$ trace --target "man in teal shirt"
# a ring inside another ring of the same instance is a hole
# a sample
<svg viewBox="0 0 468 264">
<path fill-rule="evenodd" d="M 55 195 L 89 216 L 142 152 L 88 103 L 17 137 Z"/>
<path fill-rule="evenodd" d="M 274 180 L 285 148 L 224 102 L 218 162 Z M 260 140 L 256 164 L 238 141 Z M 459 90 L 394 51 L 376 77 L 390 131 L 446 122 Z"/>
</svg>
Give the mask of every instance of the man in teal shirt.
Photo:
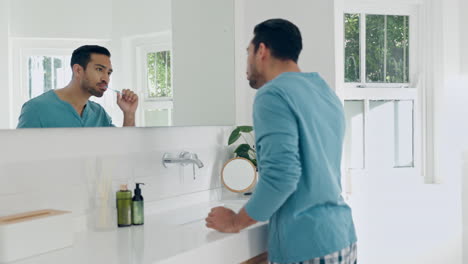
<svg viewBox="0 0 468 264">
<path fill-rule="evenodd" d="M 110 59 L 110 53 L 106 48 L 93 45 L 87 45 L 79 48 L 74 51 L 71 58 L 71 66 L 73 71 L 73 75 L 72 79 L 68 85 L 62 89 L 52 90 L 30 100 L 23 105 L 17 128 L 65 127 L 99 127 L 114 126 L 110 117 L 102 107 L 98 104 L 89 100 L 90 96 L 102 97 L 108 86 L 110 80 L 110 76 L 113 70 Z M 135 114 L 138 104 L 138 96 L 130 90 L 126 89 L 117 94 L 117 103 L 124 115 L 124 119 L 123 126 L 135 126 Z"/>
<path fill-rule="evenodd" d="M 317 73 L 302 73 L 297 64 L 299 54 L 302 49 L 302 39 L 299 29 L 289 21 L 278 19 L 272 19 L 255 26 L 254 37 L 248 48 L 248 63 L 247 76 L 251 87 L 259 90 L 256 95 L 253 112 L 258 164 L 260 177 L 255 192 L 244 208 L 238 214 L 224 207 L 214 208 L 206 219 L 206 226 L 222 232 L 237 232 L 259 221 L 269 221 L 268 254 L 270 263 L 339 264 L 356 264 L 356 236 L 350 207 L 345 203 L 341 195 L 341 176 L 340 167 L 345 126 L 344 114 L 341 101 Z"/>
</svg>

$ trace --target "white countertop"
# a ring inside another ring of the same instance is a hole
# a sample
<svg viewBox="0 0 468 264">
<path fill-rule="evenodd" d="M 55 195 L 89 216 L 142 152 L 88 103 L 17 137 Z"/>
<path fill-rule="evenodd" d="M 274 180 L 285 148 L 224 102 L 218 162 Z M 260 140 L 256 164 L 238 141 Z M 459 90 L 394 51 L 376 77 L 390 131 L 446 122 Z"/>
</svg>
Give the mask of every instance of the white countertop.
<svg viewBox="0 0 468 264">
<path fill-rule="evenodd" d="M 267 233 L 267 227 L 265 223 L 259 223 L 236 234 L 225 234 L 206 228 L 204 219 L 210 208 L 221 204 L 236 210 L 240 209 L 245 201 L 221 201 L 202 203 L 186 207 L 145 216 L 145 225 L 117 228 L 107 231 L 96 231 L 90 230 L 77 233 L 72 247 L 54 251 L 45 254 L 14 262 L 14 264 L 53 264 L 57 263 L 78 264 L 110 263 L 114 264 L 193 263 L 215 264 L 224 263 L 240 263 L 266 251 Z"/>
</svg>

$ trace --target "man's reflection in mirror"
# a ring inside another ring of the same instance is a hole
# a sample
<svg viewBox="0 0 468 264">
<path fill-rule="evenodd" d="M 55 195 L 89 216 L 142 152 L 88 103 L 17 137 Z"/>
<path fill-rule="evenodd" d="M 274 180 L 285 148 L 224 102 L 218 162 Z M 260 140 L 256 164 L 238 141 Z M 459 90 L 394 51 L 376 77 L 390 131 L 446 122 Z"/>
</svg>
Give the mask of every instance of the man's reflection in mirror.
<svg viewBox="0 0 468 264">
<path fill-rule="evenodd" d="M 37 97 L 30 100 L 23 105 L 19 119 L 18 128 L 74 127 L 105 127 L 114 126 L 111 119 L 102 106 L 95 102 L 89 100 L 90 96 L 102 97 L 108 88 L 108 86 L 113 69 L 110 59 L 110 52 L 104 47 L 93 45 L 88 45 L 77 48 L 73 53 L 71 59 L 72 79 L 68 85 L 63 88 L 49 91 Z M 135 114 L 138 104 L 138 96 L 130 90 L 125 89 L 117 93 L 117 104 L 122 111 L 124 117 L 123 126 L 135 126 Z"/>
</svg>

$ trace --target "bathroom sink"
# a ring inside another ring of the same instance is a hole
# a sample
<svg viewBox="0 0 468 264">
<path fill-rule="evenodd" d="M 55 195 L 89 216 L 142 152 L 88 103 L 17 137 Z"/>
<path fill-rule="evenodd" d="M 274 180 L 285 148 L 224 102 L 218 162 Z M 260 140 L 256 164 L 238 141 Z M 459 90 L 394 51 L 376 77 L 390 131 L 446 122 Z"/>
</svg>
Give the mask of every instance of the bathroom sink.
<svg viewBox="0 0 468 264">
<path fill-rule="evenodd" d="M 194 205 L 174 210 L 168 211 L 160 215 L 159 215 L 167 225 L 174 226 L 183 226 L 192 224 L 200 222 L 204 222 L 205 219 L 213 207 L 223 206 L 232 210 L 237 213 L 244 205 L 246 201 L 244 200 L 227 200 L 225 201 L 219 201 L 213 202 Z"/>
</svg>

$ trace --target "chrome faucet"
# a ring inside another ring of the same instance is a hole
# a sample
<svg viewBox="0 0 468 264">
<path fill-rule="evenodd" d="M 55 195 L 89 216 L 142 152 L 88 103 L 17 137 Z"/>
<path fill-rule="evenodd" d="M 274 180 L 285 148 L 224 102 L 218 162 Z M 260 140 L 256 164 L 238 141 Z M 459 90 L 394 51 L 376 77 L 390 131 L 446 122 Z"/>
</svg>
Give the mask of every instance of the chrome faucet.
<svg viewBox="0 0 468 264">
<path fill-rule="evenodd" d="M 193 164 L 198 166 L 198 168 L 202 168 L 204 165 L 201 160 L 200 161 L 197 155 L 198 154 L 187 152 L 188 151 L 184 151 L 180 153 L 178 157 L 171 157 L 170 153 L 165 153 L 163 156 L 163 163 L 164 167 L 168 168 L 167 164 L 175 164 L 177 163 L 183 166 L 185 166 L 189 164 Z"/>
</svg>

